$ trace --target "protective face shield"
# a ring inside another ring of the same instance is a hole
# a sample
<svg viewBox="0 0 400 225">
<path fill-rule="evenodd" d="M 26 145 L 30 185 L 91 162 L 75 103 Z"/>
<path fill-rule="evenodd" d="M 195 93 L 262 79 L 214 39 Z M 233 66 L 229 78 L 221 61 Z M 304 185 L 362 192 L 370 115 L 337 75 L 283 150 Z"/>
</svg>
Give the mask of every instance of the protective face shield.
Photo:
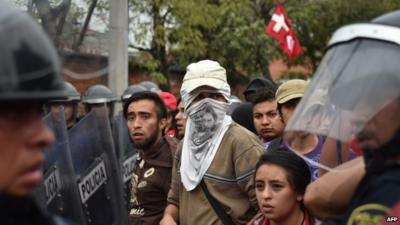
<svg viewBox="0 0 400 225">
<path fill-rule="evenodd" d="M 107 117 L 107 109 L 104 107 L 94 108 L 73 127 L 68 131 L 70 148 L 72 161 L 77 181 L 81 203 L 83 207 L 85 218 L 88 224 L 114 224 L 123 225 L 127 224 L 127 210 L 123 199 L 122 178 L 120 168 L 116 158 L 109 121 Z"/>
<path fill-rule="evenodd" d="M 101 107 L 105 104 L 106 104 L 109 112 L 109 116 L 110 118 L 113 116 L 114 112 L 114 104 L 117 99 L 114 95 L 109 88 L 103 85 L 95 85 L 91 87 L 85 92 L 85 93 L 82 99 L 82 103 L 84 103 L 85 107 L 85 109 L 87 113 L 91 111 L 92 107 Z"/>
<path fill-rule="evenodd" d="M 388 142 L 399 132 L 400 94 L 400 65 L 398 61 L 400 54 L 400 23 L 395 26 L 381 25 L 388 24 L 394 25 L 389 21 L 400 21 L 400 12 L 395 12 L 378 18 L 371 23 L 349 25 L 338 30 L 333 36 L 329 44 L 328 49 L 309 87 L 286 128 L 285 141 L 289 148 L 295 151 L 294 142 L 297 136 L 310 133 L 325 137 L 337 143 L 335 149 L 323 149 L 321 162 L 313 162 L 329 171 L 331 164 L 323 158 L 325 151 L 337 151 L 346 144 L 353 146 L 341 150 L 348 154 L 355 154 L 355 146 L 350 144 L 355 141 L 363 149 L 377 150 Z"/>
<path fill-rule="evenodd" d="M 72 162 L 68 136 L 66 124 L 62 107 L 60 111 L 48 113 L 43 119 L 44 123 L 52 130 L 57 140 L 51 145 L 44 148 L 45 160 L 42 170 L 44 176 L 43 181 L 35 191 L 34 196 L 41 207 L 46 208 L 50 212 L 63 217 L 67 218 L 77 224 L 85 224 L 85 218 L 84 213 L 80 199 L 78 187 L 76 184 L 76 180 Z"/>
<path fill-rule="evenodd" d="M 60 74 L 60 65 L 57 53 L 53 45 L 49 39 L 39 26 L 32 19 L 28 14 L 13 8 L 6 2 L 0 0 L 0 47 L 1 51 L 0 58 L 0 101 L 29 100 L 45 100 L 55 98 L 63 97 L 64 93 L 64 86 Z"/>
</svg>

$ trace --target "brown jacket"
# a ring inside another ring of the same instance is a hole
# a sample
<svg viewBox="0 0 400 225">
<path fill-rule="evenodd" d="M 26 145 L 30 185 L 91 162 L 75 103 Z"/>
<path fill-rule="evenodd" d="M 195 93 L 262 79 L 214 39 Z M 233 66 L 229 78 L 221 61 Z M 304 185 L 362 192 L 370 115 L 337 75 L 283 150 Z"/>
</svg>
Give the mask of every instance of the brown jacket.
<svg viewBox="0 0 400 225">
<path fill-rule="evenodd" d="M 177 141 L 173 137 L 165 136 L 158 145 L 146 151 L 140 150 L 133 173 L 131 196 L 131 206 L 129 218 L 129 225 L 158 225 L 161 219 L 167 203 L 167 196 L 171 181 L 171 173 L 173 162 L 173 156 L 175 152 Z"/>
<path fill-rule="evenodd" d="M 212 163 L 203 178 L 211 195 L 218 200 L 235 224 L 246 224 L 255 214 L 258 208 L 255 194 L 253 176 L 255 164 L 264 150 L 262 144 L 254 134 L 233 122 L 225 134 L 214 158 Z M 222 224 L 207 199 L 199 185 L 193 190 L 189 192 L 182 185 L 180 175 L 180 159 L 182 148 L 181 143 L 177 149 L 177 153 L 175 156 L 171 187 L 168 197 L 168 203 L 176 205 L 179 209 L 179 225 L 186 225 L 199 224 L 204 225 L 216 225 Z"/>
</svg>

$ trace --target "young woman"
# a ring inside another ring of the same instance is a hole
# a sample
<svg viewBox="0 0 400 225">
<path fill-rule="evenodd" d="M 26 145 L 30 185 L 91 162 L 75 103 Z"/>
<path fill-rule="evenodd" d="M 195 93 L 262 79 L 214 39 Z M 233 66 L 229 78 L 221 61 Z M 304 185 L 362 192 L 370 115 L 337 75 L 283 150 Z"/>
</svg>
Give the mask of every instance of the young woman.
<svg viewBox="0 0 400 225">
<path fill-rule="evenodd" d="M 280 149 L 270 151 L 261 156 L 256 166 L 255 179 L 255 190 L 260 212 L 247 225 L 311 225 L 315 223 L 313 218 L 303 204 L 303 198 L 306 187 L 310 182 L 311 178 L 310 169 L 304 160 L 289 150 L 280 148 Z"/>
</svg>

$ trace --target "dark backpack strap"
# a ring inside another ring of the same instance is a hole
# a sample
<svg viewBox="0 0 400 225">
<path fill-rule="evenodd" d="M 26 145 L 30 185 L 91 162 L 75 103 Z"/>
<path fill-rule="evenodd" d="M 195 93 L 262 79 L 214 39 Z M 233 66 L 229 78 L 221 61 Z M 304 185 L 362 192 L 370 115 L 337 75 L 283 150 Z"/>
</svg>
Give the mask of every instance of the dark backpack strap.
<svg viewBox="0 0 400 225">
<path fill-rule="evenodd" d="M 343 163 L 342 150 L 342 144 L 338 139 L 336 142 L 337 159 L 337 165 L 339 165 Z"/>
<path fill-rule="evenodd" d="M 224 225 L 234 225 L 234 224 L 231 218 L 225 211 L 217 200 L 210 194 L 208 189 L 206 185 L 203 180 L 201 180 L 200 185 L 210 204 L 217 215 Z"/>
</svg>

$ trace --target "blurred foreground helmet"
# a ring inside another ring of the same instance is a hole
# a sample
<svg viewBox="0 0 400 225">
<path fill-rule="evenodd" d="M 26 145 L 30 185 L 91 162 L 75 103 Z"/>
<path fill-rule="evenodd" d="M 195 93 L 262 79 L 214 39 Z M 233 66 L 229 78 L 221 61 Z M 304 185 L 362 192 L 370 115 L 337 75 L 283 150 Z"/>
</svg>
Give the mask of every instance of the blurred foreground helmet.
<svg viewBox="0 0 400 225">
<path fill-rule="evenodd" d="M 0 47 L 1 51 L 0 56 L 0 101 L 42 99 L 58 98 L 64 96 L 64 86 L 63 81 L 60 75 L 60 62 L 56 50 L 49 39 L 39 26 L 32 19 L 27 13 L 15 9 L 3 1 L 0 1 Z"/>
<path fill-rule="evenodd" d="M 359 145 L 365 150 L 369 148 L 379 148 L 399 133 L 400 95 L 400 10 L 384 15 L 375 19 L 369 23 L 354 24 L 343 27 L 336 31 L 329 42 L 327 51 L 312 81 L 301 102 L 297 107 L 295 112 L 286 129 L 287 132 L 285 136 L 286 143 L 290 146 L 291 137 L 295 131 L 304 131 L 332 138 L 348 144 L 352 139 L 356 139 Z M 392 111 L 386 115 L 386 119 L 376 121 L 376 117 L 387 111 L 388 106 L 392 106 Z M 381 123 L 375 125 L 375 130 L 370 127 L 371 120 Z M 392 120 L 383 127 L 381 121 Z M 380 138 L 387 134 L 386 140 Z M 373 146 L 373 142 L 380 143 Z"/>
<path fill-rule="evenodd" d="M 140 85 L 131 85 L 127 87 L 124 91 L 121 97 L 121 101 L 124 102 L 129 99 L 132 95 L 139 92 L 140 92 L 148 90 L 144 87 Z"/>
<path fill-rule="evenodd" d="M 108 108 L 110 117 L 113 115 L 114 109 L 114 103 L 117 99 L 116 97 L 109 88 L 103 85 L 94 85 L 89 88 L 85 93 L 82 99 L 82 103 L 84 103 L 86 112 L 89 112 L 93 106 L 98 105 L 98 106 L 106 104 Z"/>
<path fill-rule="evenodd" d="M 140 83 L 138 84 L 146 88 L 146 90 L 151 91 L 156 93 L 160 93 L 161 91 L 159 87 L 154 83 L 150 81 L 143 81 Z"/>
</svg>

